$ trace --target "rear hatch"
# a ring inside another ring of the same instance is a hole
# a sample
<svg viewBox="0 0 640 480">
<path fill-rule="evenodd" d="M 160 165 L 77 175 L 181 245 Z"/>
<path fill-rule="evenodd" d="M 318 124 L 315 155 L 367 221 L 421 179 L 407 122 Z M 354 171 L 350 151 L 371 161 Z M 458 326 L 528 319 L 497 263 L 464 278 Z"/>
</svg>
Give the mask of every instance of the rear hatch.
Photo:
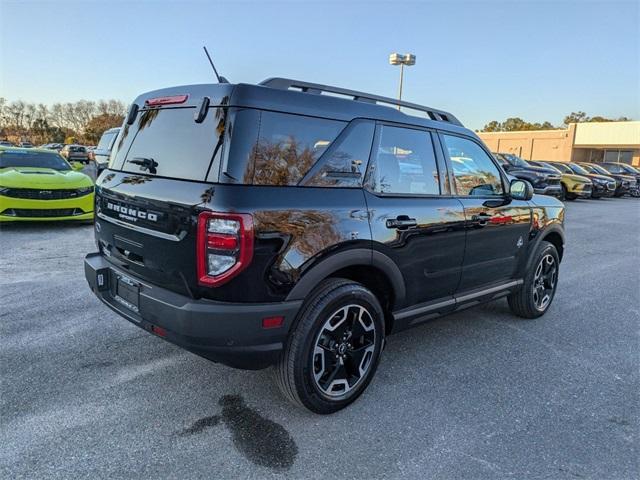
<svg viewBox="0 0 640 480">
<path fill-rule="evenodd" d="M 212 196 L 213 184 L 217 179 L 219 159 L 224 136 L 226 105 L 233 86 L 227 85 L 197 85 L 155 91 L 138 97 L 114 145 L 108 171 L 99 177 L 96 187 L 96 238 L 101 251 L 109 261 L 139 278 L 183 294 L 192 295 L 198 290 L 195 258 L 197 214 Z"/>
</svg>

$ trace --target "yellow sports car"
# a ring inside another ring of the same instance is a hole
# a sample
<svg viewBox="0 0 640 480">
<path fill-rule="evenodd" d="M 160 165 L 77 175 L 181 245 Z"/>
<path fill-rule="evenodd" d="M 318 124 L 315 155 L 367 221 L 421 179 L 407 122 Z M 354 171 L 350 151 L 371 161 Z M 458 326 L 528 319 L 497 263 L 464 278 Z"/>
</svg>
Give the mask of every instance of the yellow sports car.
<svg viewBox="0 0 640 480">
<path fill-rule="evenodd" d="M 41 149 L 0 147 L 0 222 L 13 221 L 89 220 L 94 218 L 94 185 L 90 177 L 78 171 L 55 151 Z"/>
</svg>

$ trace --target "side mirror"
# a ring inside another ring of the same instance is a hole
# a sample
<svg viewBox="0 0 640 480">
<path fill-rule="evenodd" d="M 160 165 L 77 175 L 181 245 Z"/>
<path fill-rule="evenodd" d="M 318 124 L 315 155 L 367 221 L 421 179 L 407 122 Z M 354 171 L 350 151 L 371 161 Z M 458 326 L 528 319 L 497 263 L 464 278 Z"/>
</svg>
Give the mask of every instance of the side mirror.
<svg viewBox="0 0 640 480">
<path fill-rule="evenodd" d="M 533 187 L 529 181 L 520 179 L 513 179 L 510 184 L 510 195 L 512 199 L 518 200 L 522 200 L 527 201 L 532 199 L 534 192 Z"/>
<path fill-rule="evenodd" d="M 78 162 L 72 162 L 71 165 L 73 170 L 77 171 L 81 171 L 84 167 L 84 166 L 82 163 Z"/>
</svg>

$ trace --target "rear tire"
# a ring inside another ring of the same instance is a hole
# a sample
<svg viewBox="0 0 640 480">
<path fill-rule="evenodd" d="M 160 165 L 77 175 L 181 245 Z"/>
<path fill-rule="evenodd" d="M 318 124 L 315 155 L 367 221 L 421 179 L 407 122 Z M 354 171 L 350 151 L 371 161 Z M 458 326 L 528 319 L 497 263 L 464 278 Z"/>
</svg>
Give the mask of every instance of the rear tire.
<svg viewBox="0 0 640 480">
<path fill-rule="evenodd" d="M 310 296 L 300 311 L 296 325 L 290 335 L 282 355 L 275 369 L 276 382 L 286 398 L 297 405 L 319 414 L 330 414 L 344 408 L 357 399 L 366 389 L 377 369 L 384 340 L 384 314 L 379 302 L 372 292 L 359 283 L 343 279 L 328 279 L 320 284 Z"/>
<path fill-rule="evenodd" d="M 559 267 L 559 256 L 555 246 L 548 241 L 541 241 L 536 252 L 532 266 L 526 274 L 522 288 L 507 297 L 508 303 L 512 312 L 519 317 L 530 319 L 537 318 L 545 314 L 553 300 L 557 286 Z"/>
</svg>

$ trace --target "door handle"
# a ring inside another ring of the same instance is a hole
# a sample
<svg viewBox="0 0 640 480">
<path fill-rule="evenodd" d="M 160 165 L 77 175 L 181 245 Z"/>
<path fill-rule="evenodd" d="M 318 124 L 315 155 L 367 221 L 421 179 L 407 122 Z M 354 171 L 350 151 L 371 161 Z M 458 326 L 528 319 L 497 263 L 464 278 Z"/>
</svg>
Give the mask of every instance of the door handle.
<svg viewBox="0 0 640 480">
<path fill-rule="evenodd" d="M 492 215 L 485 213 L 480 213 L 476 215 L 473 215 L 471 219 L 473 223 L 481 227 L 482 227 L 486 226 L 489 221 L 492 217 Z"/>
<path fill-rule="evenodd" d="M 386 219 L 386 227 L 389 228 L 402 229 L 406 229 L 417 226 L 417 222 L 416 219 L 410 218 L 406 215 L 402 215 L 394 219 Z"/>
</svg>

